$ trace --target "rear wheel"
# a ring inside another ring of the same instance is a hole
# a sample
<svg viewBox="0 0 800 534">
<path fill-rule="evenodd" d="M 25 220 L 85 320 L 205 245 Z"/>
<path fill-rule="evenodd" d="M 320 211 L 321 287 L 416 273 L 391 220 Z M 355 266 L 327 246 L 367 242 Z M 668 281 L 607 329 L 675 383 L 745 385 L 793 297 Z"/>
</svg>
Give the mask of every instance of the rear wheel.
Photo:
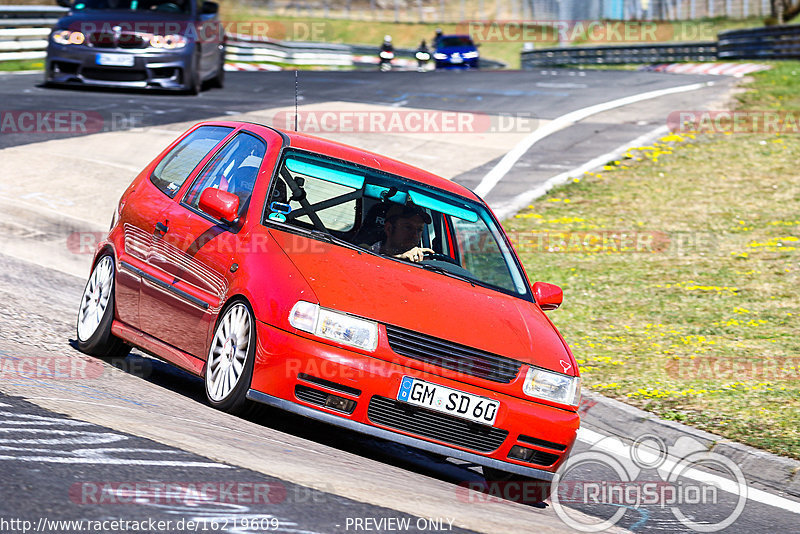
<svg viewBox="0 0 800 534">
<path fill-rule="evenodd" d="M 111 255 L 105 255 L 98 260 L 94 267 L 84 290 L 79 308 L 77 324 L 77 338 L 78 348 L 85 353 L 101 357 L 123 357 L 130 351 L 130 347 L 111 333 L 111 327 L 113 322 L 115 306 L 114 294 L 115 272 L 114 261 Z"/>
<path fill-rule="evenodd" d="M 205 374 L 205 387 L 208 400 L 212 406 L 232 414 L 242 414 L 249 404 L 246 397 L 251 381 L 254 363 L 256 340 L 254 315 L 248 304 L 243 301 L 235 301 L 227 307 L 221 315 L 214 333 L 208 355 Z"/>
</svg>

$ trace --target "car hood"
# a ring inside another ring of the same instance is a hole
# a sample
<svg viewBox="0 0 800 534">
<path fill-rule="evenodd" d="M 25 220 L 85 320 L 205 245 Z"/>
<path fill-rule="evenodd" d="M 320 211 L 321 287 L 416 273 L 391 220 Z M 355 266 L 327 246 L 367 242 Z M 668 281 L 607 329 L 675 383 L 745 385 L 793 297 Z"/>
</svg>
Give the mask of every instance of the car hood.
<svg viewBox="0 0 800 534">
<path fill-rule="evenodd" d="M 192 14 L 178 13 L 112 10 L 91 10 L 87 11 L 74 11 L 58 20 L 57 28 L 81 31 L 85 33 L 99 30 L 110 31 L 115 26 L 119 26 L 122 30 L 127 32 L 134 31 L 146 33 L 169 33 L 178 34 L 193 20 Z"/>
<path fill-rule="evenodd" d="M 272 235 L 284 249 L 318 298 L 321 306 L 404 328 L 511 358 L 562 373 L 576 374 L 574 363 L 562 339 L 546 316 L 534 303 L 496 291 L 423 269 L 418 266 L 315 240 L 297 252 L 298 236 L 272 230 Z"/>
</svg>

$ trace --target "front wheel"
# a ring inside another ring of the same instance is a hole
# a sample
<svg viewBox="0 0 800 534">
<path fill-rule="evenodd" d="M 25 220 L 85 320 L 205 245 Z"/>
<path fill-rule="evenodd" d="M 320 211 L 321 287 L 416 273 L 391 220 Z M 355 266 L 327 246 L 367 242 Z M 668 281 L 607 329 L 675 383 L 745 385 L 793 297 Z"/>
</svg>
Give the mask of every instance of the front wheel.
<svg viewBox="0 0 800 534">
<path fill-rule="evenodd" d="M 217 324 L 208 354 L 205 375 L 205 386 L 207 397 L 211 405 L 223 411 L 237 415 L 243 413 L 248 403 L 246 395 L 251 383 L 256 343 L 255 324 L 253 313 L 249 305 L 242 301 L 236 301 L 226 308 Z"/>
<path fill-rule="evenodd" d="M 85 287 L 79 308 L 77 324 L 77 342 L 79 350 L 88 354 L 101 357 L 124 357 L 131 348 L 110 332 L 113 321 L 115 305 L 114 294 L 115 272 L 114 261 L 111 255 L 104 255 L 95 265 Z"/>
</svg>

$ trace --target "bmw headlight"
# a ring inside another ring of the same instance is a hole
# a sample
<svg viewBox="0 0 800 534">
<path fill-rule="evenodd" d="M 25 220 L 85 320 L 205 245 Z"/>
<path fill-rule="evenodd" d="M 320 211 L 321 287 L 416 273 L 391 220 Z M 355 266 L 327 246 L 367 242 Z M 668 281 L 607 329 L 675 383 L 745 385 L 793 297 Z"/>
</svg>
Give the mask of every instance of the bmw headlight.
<svg viewBox="0 0 800 534">
<path fill-rule="evenodd" d="M 578 407 L 580 400 L 580 378 L 561 374 L 537 368 L 530 367 L 525 378 L 523 385 L 523 392 L 527 395 L 533 397 L 552 401 Z"/>
<path fill-rule="evenodd" d="M 438 60 L 444 60 L 448 58 L 447 54 L 436 52 L 438 53 L 434 53 L 434 58 Z"/>
<path fill-rule="evenodd" d="M 468 52 L 466 52 L 462 55 L 466 59 L 470 59 L 477 58 L 479 55 L 480 54 L 476 51 L 472 51 Z"/>
<path fill-rule="evenodd" d="M 170 50 L 182 48 L 186 46 L 188 40 L 184 37 L 179 35 L 153 35 L 150 39 L 150 46 L 157 48 Z"/>
<path fill-rule="evenodd" d="M 299 330 L 305 331 L 322 338 L 349 345 L 372 352 L 376 349 L 378 338 L 378 328 L 377 323 L 355 317 L 336 311 L 320 307 L 319 305 L 304 301 L 298 301 L 291 310 L 289 317 L 290 324 Z"/>
<path fill-rule="evenodd" d="M 85 41 L 85 36 L 82 32 L 66 30 L 57 30 L 52 33 L 51 38 L 55 43 L 63 45 L 82 45 Z"/>
</svg>

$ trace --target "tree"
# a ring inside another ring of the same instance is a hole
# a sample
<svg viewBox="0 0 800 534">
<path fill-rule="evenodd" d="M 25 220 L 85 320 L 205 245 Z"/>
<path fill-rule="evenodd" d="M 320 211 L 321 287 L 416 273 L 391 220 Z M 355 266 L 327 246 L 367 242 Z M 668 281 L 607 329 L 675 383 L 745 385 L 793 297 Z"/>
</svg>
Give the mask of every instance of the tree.
<svg viewBox="0 0 800 534">
<path fill-rule="evenodd" d="M 800 15 L 800 1 L 796 0 L 771 0 L 771 15 L 767 21 L 767 25 L 783 24 Z"/>
</svg>

